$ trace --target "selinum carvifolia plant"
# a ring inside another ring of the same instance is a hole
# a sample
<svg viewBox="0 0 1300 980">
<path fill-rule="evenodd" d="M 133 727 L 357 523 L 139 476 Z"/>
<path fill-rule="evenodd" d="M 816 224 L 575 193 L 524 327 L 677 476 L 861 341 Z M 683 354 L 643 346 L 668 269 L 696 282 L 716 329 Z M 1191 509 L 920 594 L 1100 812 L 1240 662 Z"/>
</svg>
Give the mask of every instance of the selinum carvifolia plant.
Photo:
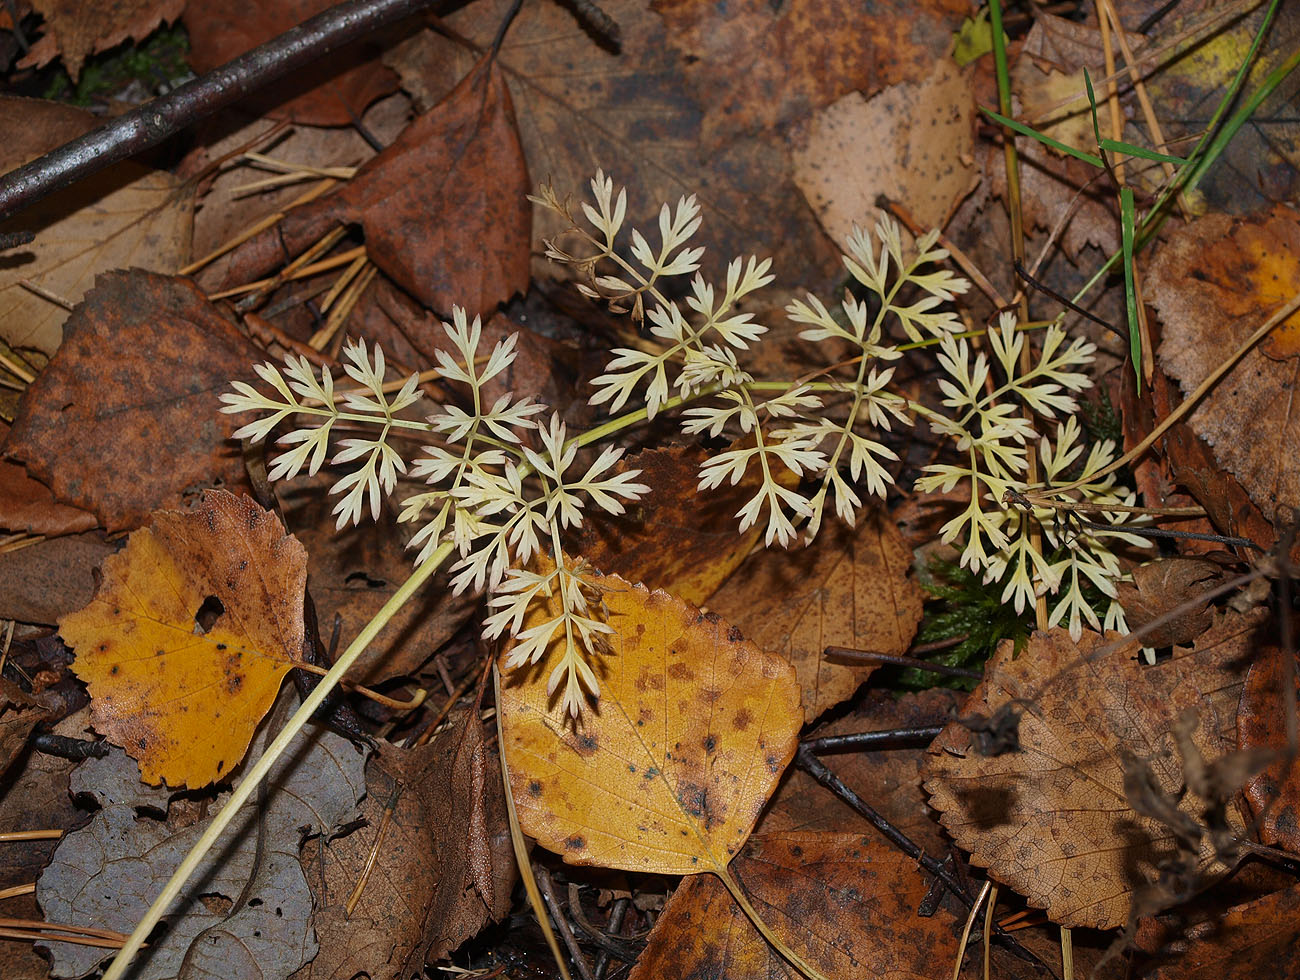
<svg viewBox="0 0 1300 980">
<path fill-rule="evenodd" d="M 1110 544 L 1146 542 L 1122 529 L 1128 512 L 1104 513 L 1113 530 L 1061 525 L 1052 511 L 1006 504 L 1026 490 L 1031 450 L 1047 483 L 1083 479 L 1076 496 L 1087 504 L 1132 506 L 1134 496 L 1110 478 L 1090 479 L 1115 456 L 1109 441 L 1084 447 L 1075 411 L 1095 347 L 1050 325 L 1032 352 L 1012 313 L 1001 313 L 977 351 L 951 304 L 970 284 L 941 265 L 947 256 L 932 232 L 908 247 L 892 219 L 850 236 L 844 260 L 851 286 L 833 306 L 810 294 L 785 309 L 823 361 L 820 369 L 795 379 L 756 377 L 746 366 L 769 330 L 741 305 L 772 280 L 769 260 L 736 258 L 718 283 L 699 273 L 703 248 L 691 243 L 702 222 L 694 196 L 661 207 L 655 241 L 625 224 L 626 194 L 599 172 L 579 213 L 548 186 L 533 200 L 564 220 L 568 230 L 546 248 L 549 258 L 571 268 L 583 293 L 646 327 L 644 343 L 614 350 L 589 399 L 612 417 L 588 431 L 571 434 L 555 412 L 528 397 L 484 392 L 517 355 L 514 335 L 484 348 L 479 320 L 455 309 L 436 363 L 439 375 L 464 389 L 464 401 L 432 406 L 424 419 L 410 418 L 420 397 L 414 376 L 388 395 L 383 352 L 359 342 L 344 349 L 348 391 L 300 357 L 256 368 L 270 392 L 237 381 L 222 411 L 257 413 L 235 436 L 263 441 L 290 415 L 307 422 L 278 439 L 284 450 L 271 464 L 272 479 L 316 472 L 326 459 L 339 423 L 371 434 L 336 441 L 332 462 L 350 469 L 332 488 L 339 527 L 378 514 L 400 473 L 424 480 L 428 488 L 404 500 L 400 519 L 417 527 L 410 541 L 418 562 L 428 561 L 440 544 L 453 545 L 452 587 L 488 591 L 487 639 L 506 638 L 508 667 L 537 662 L 556 650 L 547 688 L 574 717 L 600 689 L 592 665 L 607 650 L 600 577 L 562 543 L 592 507 L 617 515 L 649 491 L 634 469 L 620 468 L 620 432 L 673 410 L 686 434 L 724 447 L 710 454 L 698 471 L 701 491 L 749 478 L 754 491 L 736 514 L 741 531 L 761 523 L 766 545 L 792 546 L 815 537 L 828 510 L 852 524 L 866 497 L 885 497 L 897 457 L 882 436 L 893 429 L 924 425 L 951 445 L 959 462 L 926 465 L 914 489 L 925 493 L 965 484 L 969 502 L 941 531 L 943 541 L 959 543 L 961 565 L 1004 585 L 1003 600 L 1022 610 L 1040 595 L 1053 596 L 1050 623 L 1067 621 L 1072 634 L 1104 625 L 1083 594 L 1086 582 L 1108 598 L 1104 626 L 1124 628 L 1114 584 L 1121 571 Z M 904 349 L 934 352 L 942 372 L 938 408 L 909 400 L 890 386 Z M 429 438 L 416 459 L 405 460 L 390 438 L 396 429 L 417 430 Z M 579 460 L 582 447 L 598 443 L 605 447 Z"/>
</svg>

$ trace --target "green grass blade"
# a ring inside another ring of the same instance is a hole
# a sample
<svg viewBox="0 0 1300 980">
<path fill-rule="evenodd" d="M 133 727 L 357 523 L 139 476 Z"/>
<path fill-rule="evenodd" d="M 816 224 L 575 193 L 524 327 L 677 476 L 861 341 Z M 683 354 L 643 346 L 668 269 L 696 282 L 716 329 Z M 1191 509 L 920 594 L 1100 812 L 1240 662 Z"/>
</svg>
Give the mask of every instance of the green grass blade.
<svg viewBox="0 0 1300 980">
<path fill-rule="evenodd" d="M 1133 272 L 1133 261 L 1135 230 L 1134 196 L 1131 188 L 1126 186 L 1121 189 L 1121 214 L 1122 244 L 1127 318 L 1130 335 L 1130 352 L 1137 380 L 1137 392 L 1141 394 L 1141 344 Z"/>
<path fill-rule="evenodd" d="M 1030 127 L 984 107 L 980 107 L 982 112 L 1000 124 L 1022 135 L 1026 136 L 1068 155 L 1090 164 L 1099 169 L 1104 167 L 1102 159 L 1095 155 L 1069 146 L 1034 130 Z"/>
<path fill-rule="evenodd" d="M 1109 139 L 1101 139 L 1099 143 L 1100 148 L 1104 150 L 1123 153 L 1129 156 L 1160 162 L 1168 162 L 1179 166 L 1186 165 L 1189 161 L 1185 158 L 1163 153 L 1120 141 Z"/>
</svg>

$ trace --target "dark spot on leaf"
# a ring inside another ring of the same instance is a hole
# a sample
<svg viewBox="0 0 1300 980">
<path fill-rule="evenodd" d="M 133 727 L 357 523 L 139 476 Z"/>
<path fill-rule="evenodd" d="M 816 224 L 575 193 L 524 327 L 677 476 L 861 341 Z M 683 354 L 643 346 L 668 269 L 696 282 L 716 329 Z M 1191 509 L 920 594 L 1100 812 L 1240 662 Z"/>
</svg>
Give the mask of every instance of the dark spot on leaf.
<svg viewBox="0 0 1300 980">
<path fill-rule="evenodd" d="M 583 849 L 585 846 L 585 841 L 583 837 L 575 835 L 568 838 L 564 841 L 564 847 L 568 850 L 574 851 Z"/>
<path fill-rule="evenodd" d="M 542 792 L 542 784 L 537 780 L 531 780 L 528 785 L 528 793 L 534 797 L 539 797 Z"/>
<path fill-rule="evenodd" d="M 711 753 L 715 751 L 717 743 L 715 736 L 711 734 L 706 736 L 703 742 L 706 753 Z"/>
<path fill-rule="evenodd" d="M 194 615 L 195 627 L 195 632 L 201 636 L 211 632 L 217 621 L 225 611 L 224 605 L 216 595 L 207 595 Z"/>
<path fill-rule="evenodd" d="M 727 632 L 726 637 L 729 642 L 736 643 L 742 642 L 744 638 L 743 634 L 740 629 L 732 625 Z"/>
</svg>

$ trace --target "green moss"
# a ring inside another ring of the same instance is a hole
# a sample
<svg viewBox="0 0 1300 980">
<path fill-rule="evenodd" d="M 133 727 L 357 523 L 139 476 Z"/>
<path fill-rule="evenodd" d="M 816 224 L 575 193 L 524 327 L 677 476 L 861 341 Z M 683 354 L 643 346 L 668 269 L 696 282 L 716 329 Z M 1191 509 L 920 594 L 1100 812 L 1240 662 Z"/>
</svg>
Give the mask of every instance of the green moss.
<svg viewBox="0 0 1300 980">
<path fill-rule="evenodd" d="M 161 27 L 138 44 L 127 43 L 93 56 L 83 65 L 78 82 L 74 85 L 67 73 L 60 68 L 51 79 L 41 97 L 82 106 L 89 106 L 121 90 L 135 81 L 141 82 L 150 92 L 155 93 L 175 79 L 184 76 L 189 70 L 186 58 L 189 49 L 188 36 L 180 24 Z"/>
</svg>

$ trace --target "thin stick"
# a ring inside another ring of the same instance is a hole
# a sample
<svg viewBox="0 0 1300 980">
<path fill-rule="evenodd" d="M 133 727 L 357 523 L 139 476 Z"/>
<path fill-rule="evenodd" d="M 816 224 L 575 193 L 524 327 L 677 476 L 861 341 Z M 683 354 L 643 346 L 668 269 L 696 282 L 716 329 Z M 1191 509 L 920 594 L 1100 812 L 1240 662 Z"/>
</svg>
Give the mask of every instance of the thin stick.
<svg viewBox="0 0 1300 980">
<path fill-rule="evenodd" d="M 109 940 L 119 944 L 127 938 L 124 934 L 111 930 L 94 927 L 51 923 L 38 920 L 11 918 L 0 918 L 0 927 L 14 929 L 26 929 L 39 932 L 53 930 Z"/>
<path fill-rule="evenodd" d="M 288 204 L 283 209 L 261 219 L 245 230 L 239 233 L 206 255 L 179 270 L 179 275 L 191 275 L 266 229 L 274 226 L 286 217 L 289 212 L 318 198 L 338 184 L 338 180 L 328 179 L 322 181 L 314 187 Z"/>
<path fill-rule="evenodd" d="M 0 843 L 40 840 L 59 839 L 64 836 L 65 831 L 61 829 L 43 829 L 41 830 L 14 831 L 0 832 Z"/>
<path fill-rule="evenodd" d="M 542 896 L 558 931 L 581 977 L 585 980 L 594 980 L 590 967 L 564 915 L 550 875 L 546 868 L 539 866 L 535 871 Z"/>
<path fill-rule="evenodd" d="M 290 275 L 274 276 L 208 295 L 208 300 L 217 300 L 258 291 L 274 284 L 307 278 L 352 262 L 359 255 L 365 255 L 365 246 L 359 246 L 334 256 L 300 268 Z"/>
<path fill-rule="evenodd" d="M 20 928 L 0 927 L 0 938 L 43 942 L 56 941 L 79 945 L 111 949 L 118 948 L 122 945 L 120 940 L 83 935 Z"/>
<path fill-rule="evenodd" d="M 36 889 L 36 882 L 12 886 L 4 889 L 0 889 L 0 900 L 11 898 L 34 893 Z"/>
<path fill-rule="evenodd" d="M 832 656 L 915 669 L 945 675 L 978 680 L 982 678 L 982 673 L 965 668 L 939 664 L 913 657 L 887 654 L 874 651 L 858 650 L 840 647 L 827 647 L 823 656 Z"/>
<path fill-rule="evenodd" d="M 431 6 L 430 0 L 345 0 L 245 54 L 134 109 L 0 178 L 0 220 L 6 219 L 49 194 L 157 144 L 195 122 L 235 102 L 296 69 L 320 62 L 326 53 Z"/>
<path fill-rule="evenodd" d="M 1109 474 L 1137 459 L 1171 427 L 1192 409 L 1207 392 L 1232 369 L 1243 356 L 1279 324 L 1300 308 L 1300 292 L 1277 310 L 1227 358 L 1197 386 L 1193 392 L 1134 448 L 1102 469 L 1080 480 L 1062 486 L 1030 491 L 1024 495 L 1036 505 L 1046 498 L 1076 489 L 1087 483 Z"/>
<path fill-rule="evenodd" d="M 69 300 L 49 290 L 28 278 L 22 278 L 18 280 L 20 286 L 47 301 L 67 311 L 71 311 L 75 308 L 75 304 Z"/>
<path fill-rule="evenodd" d="M 998 885 L 993 883 L 988 900 L 988 905 L 983 924 L 983 974 L 984 980 L 990 980 L 991 974 L 990 968 L 991 950 L 991 931 L 994 920 L 998 894 Z"/>
<path fill-rule="evenodd" d="M 340 681 L 340 685 L 365 697 L 389 709 L 401 712 L 412 710 L 422 705 L 427 695 L 426 689 L 420 688 L 407 700 L 398 700 L 375 691 L 368 687 L 345 679 Z M 323 677 L 328 673 L 327 668 L 306 662 L 294 660 L 295 668 Z"/>
<path fill-rule="evenodd" d="M 337 336 L 347 321 L 352 311 L 378 271 L 376 266 L 367 259 L 364 269 L 361 273 L 349 286 L 338 303 L 330 313 L 325 326 L 316 332 L 307 343 L 320 351 Z"/>
<path fill-rule="evenodd" d="M 816 753 L 844 750 L 865 751 L 894 747 L 927 746 L 944 730 L 942 725 L 897 728 L 890 730 L 843 734 L 805 740 L 801 744 Z"/>
<path fill-rule="evenodd" d="M 16 361 L 4 353 L 0 353 L 0 364 L 21 381 L 26 384 L 31 384 L 35 379 L 35 375 L 26 369 Z"/>
<path fill-rule="evenodd" d="M 445 544 L 434 551 L 389 598 L 371 621 L 367 623 L 321 681 L 304 699 L 288 722 L 234 790 L 225 805 L 221 808 L 146 912 L 104 975 L 103 980 L 120 980 L 147 937 L 170 907 L 205 856 L 254 792 L 293 739 L 320 707 L 338 683 L 392 617 L 438 569 L 451 553 L 453 545 Z"/>
</svg>

